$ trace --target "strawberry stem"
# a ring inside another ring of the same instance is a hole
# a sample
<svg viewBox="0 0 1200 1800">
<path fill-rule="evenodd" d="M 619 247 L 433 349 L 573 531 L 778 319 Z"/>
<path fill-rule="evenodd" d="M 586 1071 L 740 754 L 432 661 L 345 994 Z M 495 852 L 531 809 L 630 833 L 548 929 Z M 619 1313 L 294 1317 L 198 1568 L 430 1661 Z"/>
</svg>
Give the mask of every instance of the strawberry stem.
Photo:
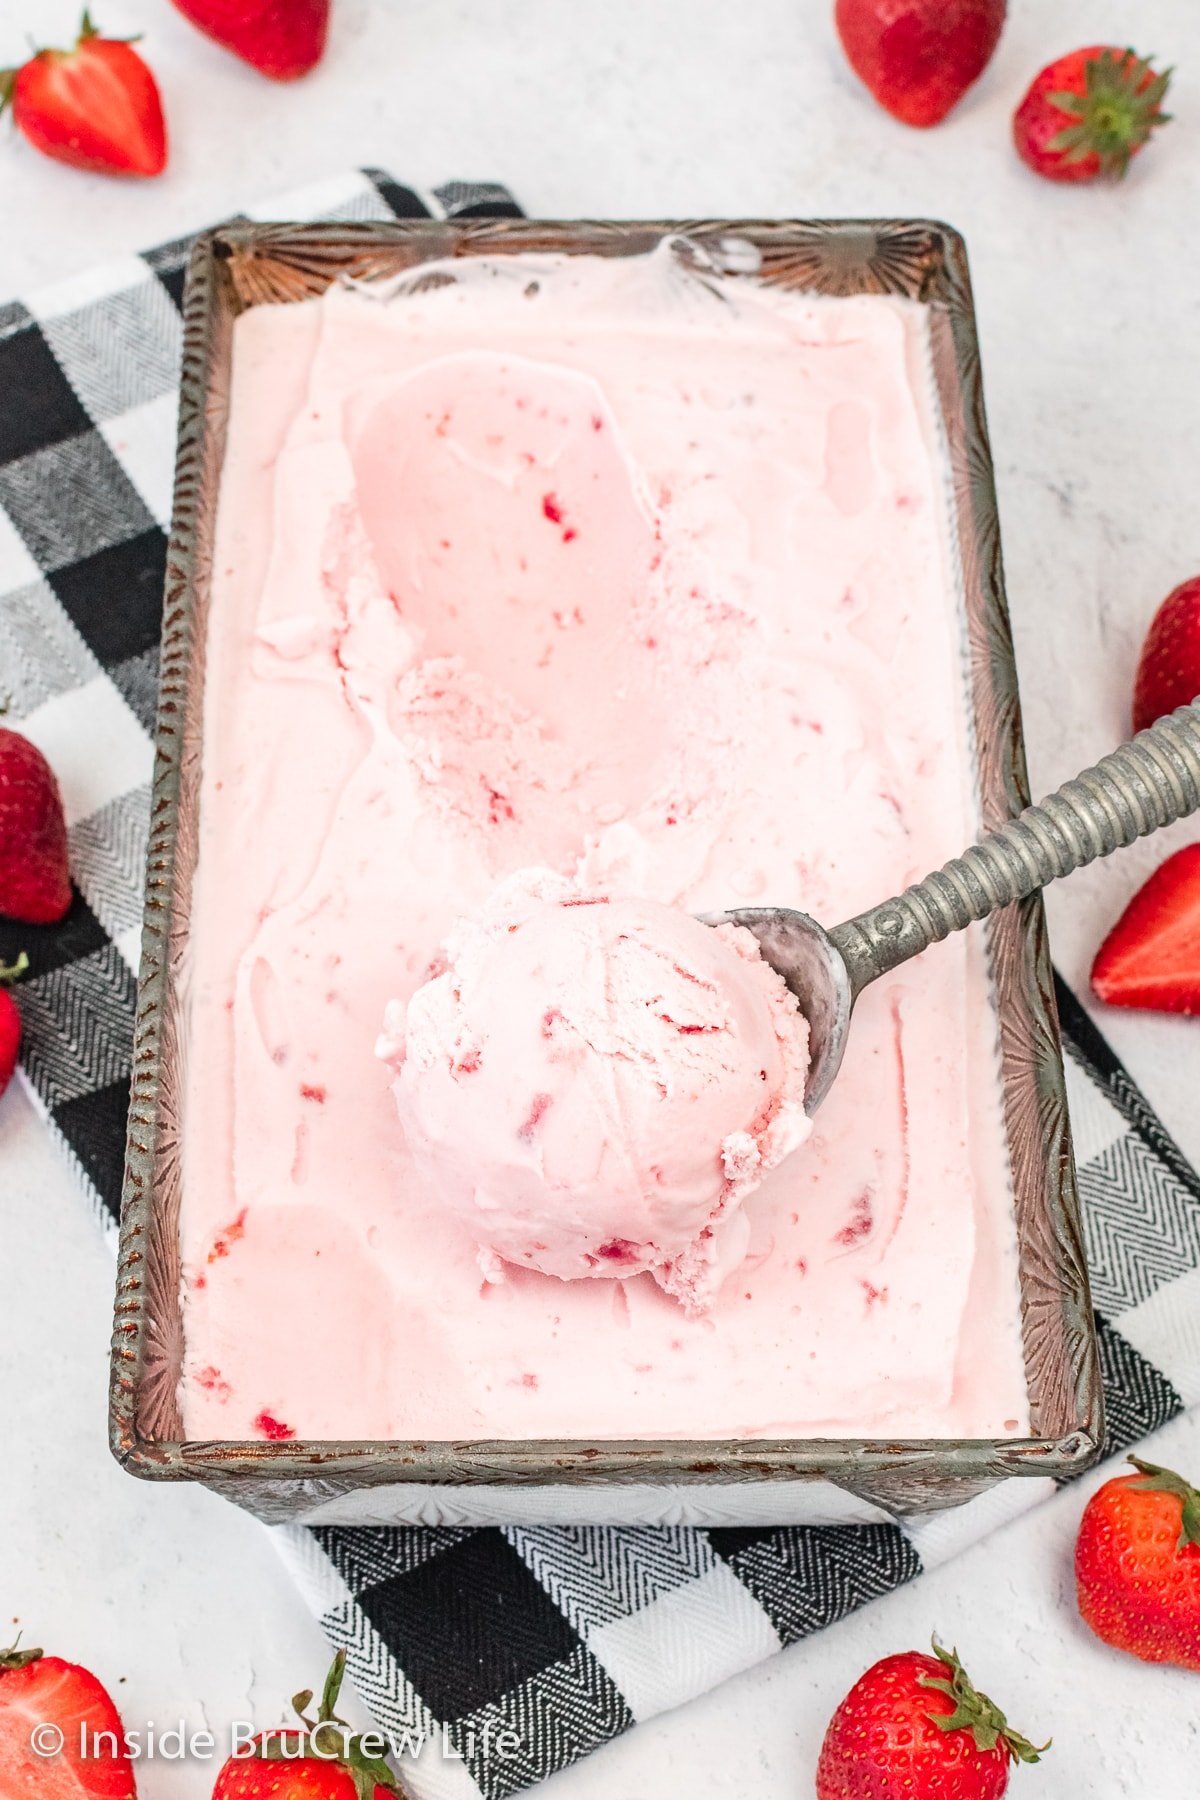
<svg viewBox="0 0 1200 1800">
<path fill-rule="evenodd" d="M 1049 150 L 1061 153 L 1068 164 L 1096 154 L 1103 173 L 1114 178 L 1124 177 L 1133 153 L 1148 140 L 1153 130 L 1171 118 L 1160 109 L 1174 70 L 1157 75 L 1151 65 L 1152 59 L 1139 57 L 1130 48 L 1118 56 L 1108 49 L 1085 63 L 1083 95 L 1071 90 L 1048 94 L 1049 101 L 1073 121 L 1049 141 Z"/>
<path fill-rule="evenodd" d="M 20 1633 L 17 1638 L 9 1649 L 0 1653 L 0 1670 L 7 1671 L 19 1670 L 41 1659 L 44 1653 L 40 1647 L 23 1651 L 19 1649 Z"/>
<path fill-rule="evenodd" d="M 345 1649 L 337 1651 L 326 1677 L 318 1716 L 319 1720 L 332 1719 L 336 1716 L 335 1709 L 344 1676 L 347 1657 Z"/>
<path fill-rule="evenodd" d="M 373 1800 L 377 1789 L 400 1793 L 399 1785 L 391 1768 L 381 1756 L 367 1755 L 362 1735 L 352 1733 L 348 1724 L 337 1715 L 335 1709 L 343 1681 L 347 1659 L 345 1650 L 338 1650 L 326 1676 L 316 1720 L 309 1718 L 308 1711 L 313 1699 L 312 1689 L 295 1694 L 292 1703 L 304 1729 L 290 1735 L 300 1739 L 298 1753 L 290 1750 L 286 1735 L 283 1742 L 277 1741 L 281 1732 L 287 1733 L 289 1728 L 281 1727 L 260 1737 L 256 1754 L 263 1760 L 286 1762 L 316 1760 L 345 1769 L 352 1779 L 357 1800 Z M 334 1732 L 323 1731 L 332 1725 Z"/>
<path fill-rule="evenodd" d="M 7 965 L 0 961 L 0 986 L 10 984 L 20 979 L 29 968 L 29 959 L 25 952 L 20 952 L 14 965 Z"/>
<path fill-rule="evenodd" d="M 131 44 L 139 42 L 141 33 L 122 38 L 107 37 L 91 18 L 90 9 L 85 8 L 82 16 L 78 35 L 74 44 L 70 49 L 55 48 L 37 45 L 30 41 L 31 61 L 43 56 L 54 58 L 67 58 L 92 41 L 102 39 L 106 42 Z M 0 80 L 6 75 L 16 76 L 20 70 L 0 72 Z M 3 104 L 0 100 L 0 111 Z"/>
<path fill-rule="evenodd" d="M 988 1752 L 1000 1745 L 1009 1760 L 1035 1764 L 1050 1745 L 1035 1746 L 1027 1739 L 1010 1728 L 1004 1715 L 987 1695 L 977 1690 L 969 1680 L 956 1649 L 948 1652 L 934 1633 L 932 1644 L 934 1653 L 950 1672 L 949 1680 L 918 1675 L 920 1685 L 943 1692 L 956 1703 L 950 1715 L 929 1713 L 925 1716 L 942 1731 L 966 1730 L 970 1732 L 979 1751 Z"/>
<path fill-rule="evenodd" d="M 106 42 L 135 43 L 140 41 L 141 34 L 120 38 L 106 37 L 102 30 L 94 24 L 90 14 L 90 8 L 85 7 L 82 17 L 79 35 L 75 46 L 76 50 L 82 45 L 94 39 L 104 37 Z"/>
<path fill-rule="evenodd" d="M 1182 1501 L 1180 1534 L 1177 1544 L 1179 1551 L 1190 1545 L 1200 1545 L 1200 1491 L 1184 1478 L 1173 1471 L 1151 1464 L 1131 1455 L 1127 1459 L 1138 1471 L 1142 1479 L 1134 1481 L 1133 1485 L 1141 1491 L 1165 1492 L 1179 1497 Z"/>
</svg>

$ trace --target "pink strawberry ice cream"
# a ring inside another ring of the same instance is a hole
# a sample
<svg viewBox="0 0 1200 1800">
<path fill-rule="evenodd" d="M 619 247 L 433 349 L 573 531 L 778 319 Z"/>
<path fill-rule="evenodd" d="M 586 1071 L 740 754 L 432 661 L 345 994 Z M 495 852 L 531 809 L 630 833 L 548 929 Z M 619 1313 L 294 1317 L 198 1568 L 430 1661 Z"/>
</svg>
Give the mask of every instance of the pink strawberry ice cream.
<svg viewBox="0 0 1200 1800">
<path fill-rule="evenodd" d="M 460 923 L 446 944 L 447 968 L 389 1011 L 378 1052 L 397 1069 L 395 1095 L 409 1145 L 426 1180 L 478 1240 L 487 1279 L 503 1281 L 505 1264 L 567 1279 L 649 1274 L 690 1312 L 702 1312 L 748 1248 L 749 1228 L 740 1204 L 810 1131 L 803 1102 L 808 1028 L 782 978 L 763 961 L 751 933 L 733 926 L 711 928 L 661 903 L 591 894 L 549 871 L 528 871 L 506 881 L 475 922 Z"/>
<path fill-rule="evenodd" d="M 436 1440 L 999 1436 L 1028 1427 L 1010 1167 L 1001 1098 L 996 1011 L 982 933 L 960 935 L 869 987 L 857 1006 L 845 1064 L 800 1153 L 787 1157 L 796 1088 L 770 1005 L 734 943 L 672 924 L 681 969 L 703 965 L 730 1012 L 677 978 L 654 911 L 618 950 L 597 907 L 593 958 L 568 979 L 556 912 L 505 944 L 461 930 L 453 947 L 465 998 L 429 975 L 458 919 L 484 920 L 497 885 L 534 866 L 590 896 L 640 896 L 681 916 L 771 902 L 835 923 L 937 866 L 978 832 L 966 645 L 948 469 L 931 371 L 928 309 L 891 296 L 818 297 L 716 272 L 670 240 L 647 256 L 462 256 L 382 287 L 333 286 L 317 300 L 250 308 L 237 319 L 206 642 L 198 856 L 188 914 L 179 1143 L 186 1355 L 180 1402 L 189 1436 Z M 397 1121 L 392 1071 L 373 1054 L 385 1003 L 414 1001 L 401 1094 L 417 1153 Z M 556 1280 L 523 1263 L 529 1250 L 561 1273 L 623 1239 L 646 1267 L 622 1280 Z M 605 970 L 699 1034 L 645 1013 L 633 1038 L 602 1003 Z M 675 1132 L 675 1098 L 710 1060 L 719 1044 L 720 1079 L 697 1106 L 696 1135 Z M 459 1085 L 437 1062 L 458 1034 L 482 1061 Z M 545 1176 L 571 1184 L 547 1233 L 531 1222 L 551 1197 Z M 580 1048 L 601 1027 L 635 1062 Z M 480 1273 L 480 1242 L 503 1260 L 503 1282 Z"/>
</svg>

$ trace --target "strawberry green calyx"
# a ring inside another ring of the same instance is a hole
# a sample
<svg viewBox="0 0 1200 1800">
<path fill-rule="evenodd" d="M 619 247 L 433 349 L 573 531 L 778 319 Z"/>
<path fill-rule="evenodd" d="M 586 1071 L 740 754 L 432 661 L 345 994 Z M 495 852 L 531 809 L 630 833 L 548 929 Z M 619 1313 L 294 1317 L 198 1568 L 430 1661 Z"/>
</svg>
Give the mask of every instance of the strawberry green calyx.
<svg viewBox="0 0 1200 1800">
<path fill-rule="evenodd" d="M 39 1648 L 24 1650 L 19 1649 L 19 1637 L 10 1648 L 0 1653 L 0 1671 L 15 1671 L 26 1667 L 42 1659 L 44 1652 Z"/>
<path fill-rule="evenodd" d="M 141 34 L 136 34 L 125 37 L 117 38 L 103 32 L 92 20 L 89 8 L 85 8 L 82 16 L 79 34 L 74 47 L 76 49 L 93 39 L 102 38 L 107 42 L 133 44 L 141 41 Z"/>
<path fill-rule="evenodd" d="M 1155 75 L 1150 58 L 1140 58 L 1130 49 L 1118 55 L 1107 49 L 1085 65 L 1085 93 L 1054 91 L 1046 98 L 1075 121 L 1051 139 L 1048 149 L 1061 153 L 1068 164 L 1096 154 L 1102 173 L 1114 178 L 1123 178 L 1133 153 L 1147 142 L 1153 130 L 1169 121 L 1171 116 L 1160 109 L 1174 70 Z"/>
<path fill-rule="evenodd" d="M 337 1652 L 325 1681 L 316 1718 L 307 1715 L 314 1696 L 310 1689 L 294 1695 L 292 1703 L 304 1729 L 299 1733 L 278 1727 L 275 1733 L 267 1733 L 260 1739 L 256 1754 L 261 1759 L 271 1761 L 311 1760 L 341 1767 L 351 1776 L 358 1800 L 372 1800 L 378 1787 L 397 1793 L 401 1792 L 395 1775 L 382 1756 L 368 1754 L 366 1737 L 353 1733 L 335 1710 L 346 1667 L 346 1651 Z M 294 1744 L 297 1736 L 301 1739 L 298 1752 Z"/>
<path fill-rule="evenodd" d="M 1050 1741 L 1038 1747 L 1010 1728 L 1004 1715 L 986 1695 L 976 1690 L 966 1673 L 956 1650 L 947 1651 L 935 1634 L 932 1639 L 933 1652 L 950 1673 L 947 1680 L 918 1675 L 920 1685 L 943 1692 L 955 1702 L 955 1709 L 950 1715 L 929 1713 L 925 1716 L 942 1731 L 969 1730 L 979 1751 L 988 1752 L 1001 1745 L 1012 1761 L 1035 1764 L 1050 1746 Z"/>
<path fill-rule="evenodd" d="M 115 38 L 107 31 L 101 31 L 101 26 L 92 24 L 92 7 L 84 6 L 83 17 L 79 22 L 79 33 L 74 44 L 74 49 L 78 50 L 81 43 L 89 43 L 94 38 L 103 38 L 104 43 L 140 43 L 143 35 L 138 31 L 128 38 Z M 71 54 L 67 51 L 58 54 Z"/>
<path fill-rule="evenodd" d="M 25 952 L 20 952 L 14 965 L 6 965 L 0 961 L 0 987 L 11 984 L 19 980 L 27 972 L 29 965 L 29 959 Z M 16 1650 L 15 1644 L 12 1651 L 0 1654 L 13 1654 Z M 36 1656 L 40 1656 L 41 1652 L 32 1653 Z M 32 1660 L 28 1653 L 27 1660 Z"/>
<path fill-rule="evenodd" d="M 1133 1481 L 1133 1486 L 1142 1491 L 1164 1492 L 1175 1495 L 1182 1500 L 1181 1529 L 1177 1547 L 1180 1551 L 1189 1545 L 1200 1545 L 1200 1491 L 1184 1478 L 1173 1471 L 1145 1462 L 1131 1455 L 1128 1460 L 1138 1471 L 1142 1479 Z"/>
<path fill-rule="evenodd" d="M 107 37 L 92 21 L 89 9 L 85 9 L 82 16 L 79 33 L 74 45 L 70 49 L 44 48 L 35 50 L 32 60 L 44 57 L 52 59 L 69 57 L 90 41 L 104 37 L 105 41 L 132 44 L 140 41 L 140 34 L 122 38 Z M 20 67 L 0 69 L 0 114 L 11 103 L 17 78 L 21 72 Z M 2 706 L 0 713 L 8 709 Z"/>
</svg>

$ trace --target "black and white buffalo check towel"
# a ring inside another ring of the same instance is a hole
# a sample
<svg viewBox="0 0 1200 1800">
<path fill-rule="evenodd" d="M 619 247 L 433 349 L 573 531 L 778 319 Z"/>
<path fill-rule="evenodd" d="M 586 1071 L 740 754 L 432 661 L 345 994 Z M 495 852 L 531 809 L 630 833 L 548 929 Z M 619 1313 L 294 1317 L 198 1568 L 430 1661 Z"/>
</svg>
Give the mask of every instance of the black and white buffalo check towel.
<svg viewBox="0 0 1200 1800">
<path fill-rule="evenodd" d="M 182 273 L 189 243 L 182 240 L 0 308 L 0 686 L 13 720 L 43 747 L 60 776 L 68 808 L 76 900 L 58 928 L 0 927 L 0 955 L 28 949 L 34 968 L 21 989 L 27 1086 L 72 1159 L 101 1224 L 114 1230 L 121 1178 L 155 698 L 160 602 L 172 475 Z M 422 1800 L 491 1800 L 530 1786 L 643 1719 L 686 1700 L 941 1562 L 1052 1489 L 1049 1481 L 1011 1482 L 959 1510 L 912 1524 L 774 1528 L 288 1528 L 275 1534 L 382 1729 L 434 1741 L 409 1776 Z M 1112 1451 L 1128 1445 L 1200 1398 L 1200 1181 L 1069 991 L 1059 991 L 1090 1262 L 1104 1360 Z M 376 172 L 342 178 L 256 210 L 259 217 L 350 218 L 517 212 L 505 189 L 455 183 L 423 198 Z"/>
</svg>

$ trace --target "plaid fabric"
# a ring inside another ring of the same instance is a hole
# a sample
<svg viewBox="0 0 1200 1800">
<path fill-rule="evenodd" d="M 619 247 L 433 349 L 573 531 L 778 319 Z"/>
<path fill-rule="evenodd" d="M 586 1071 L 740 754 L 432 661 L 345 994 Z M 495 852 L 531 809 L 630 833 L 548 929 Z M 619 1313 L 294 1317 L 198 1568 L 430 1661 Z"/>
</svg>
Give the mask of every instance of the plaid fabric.
<svg viewBox="0 0 1200 1800">
<path fill-rule="evenodd" d="M 34 969 L 22 988 L 25 1082 L 69 1155 L 104 1229 L 114 1231 L 122 1168 L 164 560 L 172 473 L 180 297 L 187 239 L 0 308 L 0 695 L 58 769 L 69 803 L 75 902 L 64 924 L 44 930 L 0 924 L 0 956 L 28 949 Z M 951 1513 L 905 1524 L 775 1528 L 284 1528 L 274 1534 L 383 1729 L 433 1741 L 408 1773 L 422 1797 L 501 1797 L 546 1777 L 642 1719 L 682 1702 L 916 1576 L 1046 1495 L 1050 1481 L 1012 1482 Z M 1071 1102 L 1108 1397 L 1110 1452 L 1128 1445 L 1200 1398 L 1200 1181 L 1072 995 L 1060 987 Z M 377 172 L 340 179 L 260 209 L 257 216 L 362 218 L 518 211 L 504 188 L 455 183 L 423 198 Z"/>
</svg>

